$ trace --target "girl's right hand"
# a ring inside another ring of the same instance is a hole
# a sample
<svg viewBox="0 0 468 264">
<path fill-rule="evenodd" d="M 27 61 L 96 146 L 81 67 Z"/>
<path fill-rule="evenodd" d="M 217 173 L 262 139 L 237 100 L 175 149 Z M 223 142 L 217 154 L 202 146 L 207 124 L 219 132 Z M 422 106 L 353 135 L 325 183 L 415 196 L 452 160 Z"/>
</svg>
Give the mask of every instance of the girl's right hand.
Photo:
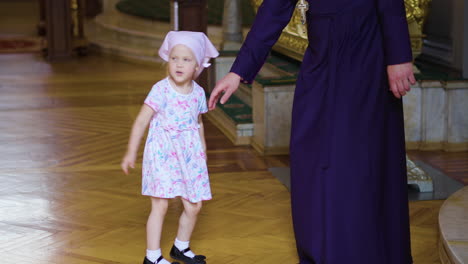
<svg viewBox="0 0 468 264">
<path fill-rule="evenodd" d="M 131 154 L 127 153 L 124 157 L 121 164 L 121 167 L 124 173 L 127 175 L 129 174 L 129 170 L 128 172 L 129 167 L 131 168 L 135 168 L 136 155 L 135 154 Z"/>
</svg>

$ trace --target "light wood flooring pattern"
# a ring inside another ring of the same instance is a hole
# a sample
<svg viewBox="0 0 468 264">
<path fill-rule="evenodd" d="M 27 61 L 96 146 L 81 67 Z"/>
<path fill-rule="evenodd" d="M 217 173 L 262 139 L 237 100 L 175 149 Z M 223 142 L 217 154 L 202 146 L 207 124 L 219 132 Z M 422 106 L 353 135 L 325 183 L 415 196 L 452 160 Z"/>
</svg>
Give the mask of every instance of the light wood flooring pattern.
<svg viewBox="0 0 468 264">
<path fill-rule="evenodd" d="M 103 57 L 91 56 L 66 62 L 48 64 L 38 54 L 0 55 L 0 147 L 2 154 L 0 161 L 0 263 L 141 263 L 145 248 L 145 224 L 149 210 L 149 199 L 140 195 L 141 178 L 137 167 L 128 177 L 119 170 L 119 162 L 125 150 L 130 127 L 143 99 L 153 83 L 163 77 L 164 68 L 134 65 Z M 210 263 L 218 264 L 281 263 L 297 263 L 290 217 L 289 192 L 267 171 L 268 167 L 288 166 L 287 155 L 265 158 L 257 155 L 250 147 L 234 147 L 223 134 L 210 123 L 206 123 L 208 151 L 208 163 L 211 177 L 214 200 L 205 203 L 192 242 L 194 250 L 207 255 Z M 437 213 L 443 201 L 411 202 L 411 219 L 413 252 L 416 264 L 439 263 L 437 249 Z M 181 208 L 179 201 L 172 201 L 165 224 L 162 245 L 166 256 L 176 233 L 177 218 Z"/>
<path fill-rule="evenodd" d="M 432 151 L 408 151 L 411 158 L 416 160 L 420 160 L 443 172 L 446 175 L 459 181 L 465 185 L 468 185 L 468 152 L 454 152 Z"/>
<path fill-rule="evenodd" d="M 163 70 L 157 67 L 136 66 L 104 58 L 90 57 L 63 63 L 48 64 L 36 55 L 0 55 L 0 148 L 3 154 L 0 163 L 0 257 L 4 263 L 141 263 L 145 248 L 145 225 L 149 209 L 149 199 L 140 195 L 141 178 L 137 168 L 126 177 L 119 169 L 120 160 L 125 150 L 131 124 L 144 98 L 154 81 L 162 78 Z M 266 164 L 249 148 L 232 146 L 216 128 L 207 122 L 208 157 L 214 200 L 205 203 L 192 243 L 195 250 L 209 256 L 210 263 L 287 263 L 295 258 L 294 240 L 291 226 L 288 191 L 266 171 Z M 180 201 L 173 201 L 166 220 L 163 241 L 163 249 L 167 255 L 175 235 L 178 216 L 181 210 Z"/>
</svg>

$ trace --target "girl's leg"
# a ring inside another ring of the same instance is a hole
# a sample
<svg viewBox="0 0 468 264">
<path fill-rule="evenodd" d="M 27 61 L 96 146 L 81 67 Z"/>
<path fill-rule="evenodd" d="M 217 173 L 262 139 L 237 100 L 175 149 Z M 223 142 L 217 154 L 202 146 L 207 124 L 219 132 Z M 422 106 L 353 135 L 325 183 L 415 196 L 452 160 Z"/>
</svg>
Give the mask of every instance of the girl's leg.
<svg viewBox="0 0 468 264">
<path fill-rule="evenodd" d="M 181 199 L 184 206 L 184 210 L 181 215 L 179 221 L 179 229 L 177 232 L 177 238 L 181 241 L 189 241 L 196 223 L 197 223 L 197 219 L 198 215 L 202 206 L 202 202 L 192 203 L 182 198 Z"/>
<path fill-rule="evenodd" d="M 181 241 L 189 241 L 195 226 L 197 220 L 198 214 L 200 211 L 202 206 L 202 202 L 192 203 L 182 198 L 181 199 L 183 203 L 184 209 L 181 215 L 179 221 L 179 226 L 177 235 L 177 239 Z"/>
<path fill-rule="evenodd" d="M 143 263 L 146 264 L 152 264 L 156 263 L 161 264 L 170 264 L 172 263 L 163 258 L 160 247 L 160 243 L 163 223 L 167 210 L 168 204 L 168 200 L 161 198 L 151 197 L 151 212 L 148 218 L 147 225 L 147 251 L 145 259 Z"/>
<path fill-rule="evenodd" d="M 147 225 L 147 249 L 152 250 L 156 250 L 160 249 L 160 243 L 163 224 L 165 216 L 167 211 L 168 205 L 168 201 L 169 200 L 155 197 L 151 197 L 151 212 L 148 218 Z"/>
<path fill-rule="evenodd" d="M 176 240 L 173 247 L 171 250 L 171 256 L 175 259 L 180 260 L 187 264 L 205 264 L 205 256 L 201 255 L 195 255 L 189 248 L 189 242 L 197 220 L 198 214 L 202 206 L 202 202 L 192 203 L 184 199 L 181 199 L 184 205 L 184 209 L 179 220 L 179 227 Z"/>
</svg>

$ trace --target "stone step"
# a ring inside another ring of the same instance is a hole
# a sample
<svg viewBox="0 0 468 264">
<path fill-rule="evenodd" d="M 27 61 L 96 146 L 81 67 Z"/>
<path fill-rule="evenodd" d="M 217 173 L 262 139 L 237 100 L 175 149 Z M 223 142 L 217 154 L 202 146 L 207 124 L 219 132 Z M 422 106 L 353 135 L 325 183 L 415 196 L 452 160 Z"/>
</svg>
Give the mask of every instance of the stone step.
<svg viewBox="0 0 468 264">
<path fill-rule="evenodd" d="M 289 105 L 292 105 L 292 97 L 290 92 L 294 90 L 295 78 L 295 74 L 298 70 L 297 66 L 289 65 L 292 64 L 273 55 L 269 57 L 252 85 L 241 84 L 229 101 L 224 105 L 219 105 L 215 111 L 211 111 L 208 116 L 212 122 L 216 124 L 234 144 L 238 145 L 251 144 L 259 153 L 266 154 L 283 154 L 288 152 L 288 147 L 283 147 L 289 140 L 289 130 L 290 122 L 287 121 L 290 114 Z M 237 52 L 231 52 L 223 51 L 215 63 L 217 81 L 229 72 L 231 66 L 237 56 Z M 282 144 L 280 147 L 272 146 L 272 141 L 276 141 Z M 271 114 L 275 108 L 276 113 L 272 114 L 273 118 L 267 117 L 264 114 Z M 249 117 L 249 120 L 238 120 L 239 115 L 241 117 Z M 272 129 L 265 129 L 271 122 Z M 280 138 L 269 138 L 275 134 Z M 272 101 L 272 105 L 268 104 Z"/>
<path fill-rule="evenodd" d="M 133 18 L 127 15 L 116 12 L 112 16 L 104 14 L 97 17 L 93 20 L 86 23 L 86 35 L 93 48 L 98 50 L 103 53 L 138 62 L 148 62 L 152 63 L 161 61 L 157 54 L 158 49 L 163 40 L 165 33 L 161 32 L 149 32 L 150 25 L 141 19 Z M 158 25 L 153 28 L 168 29 L 169 25 L 162 23 Z M 139 23 L 141 30 L 136 29 Z"/>
<path fill-rule="evenodd" d="M 221 51 L 219 57 L 215 59 L 214 68 L 215 66 L 215 81 L 217 82 L 222 79 L 225 75 L 229 73 L 232 65 L 236 58 L 238 51 Z M 244 103 L 250 107 L 252 107 L 252 89 L 251 85 L 241 83 L 239 87 L 234 94 Z"/>
<path fill-rule="evenodd" d="M 235 95 L 232 95 L 230 99 L 223 105 L 218 105 L 214 111 L 208 111 L 207 118 L 214 124 L 236 145 L 251 145 L 251 139 L 254 133 L 254 126 L 252 118 L 252 108 Z"/>
<path fill-rule="evenodd" d="M 158 49 L 162 43 L 167 32 L 170 31 L 170 24 L 162 22 L 148 21 L 119 13 L 115 16 L 105 15 L 98 16 L 94 21 L 95 29 L 95 36 L 99 39 L 109 39 L 115 42 L 121 43 L 125 46 Z"/>
<path fill-rule="evenodd" d="M 99 40 L 91 41 L 92 45 L 92 48 L 101 52 L 107 54 L 128 60 L 132 62 L 151 63 L 160 63 L 164 61 L 158 57 L 154 49 L 148 49 L 125 47 L 118 43 L 114 43 L 106 41 Z"/>
<path fill-rule="evenodd" d="M 222 108 L 218 107 L 216 109 L 208 112 L 206 116 L 213 124 L 223 132 L 234 145 L 250 145 L 251 141 L 254 131 L 254 126 L 253 122 L 245 123 L 238 123 L 225 111 Z"/>
<path fill-rule="evenodd" d="M 252 90 L 250 85 L 240 84 L 240 86 L 231 98 L 223 105 L 218 105 L 215 110 L 208 112 L 207 118 L 223 132 L 234 145 L 251 145 L 251 139 L 254 133 L 254 126 L 252 118 Z M 217 82 L 225 76 L 229 71 L 237 55 L 237 51 L 221 51 L 219 57 L 215 59 L 214 65 L 215 69 L 215 81 Z"/>
<path fill-rule="evenodd" d="M 100 51 L 107 54 L 112 54 L 119 57 L 129 59 L 133 61 L 150 62 L 156 62 L 160 61 L 157 52 L 162 43 L 167 32 L 171 30 L 170 23 L 140 18 L 125 14 L 115 10 L 111 12 L 106 12 L 98 16 L 94 20 L 86 22 L 86 34 L 89 41 L 92 45 Z M 219 48 L 222 38 L 222 29 L 218 26 L 208 26 L 208 36 L 215 46 Z"/>
</svg>

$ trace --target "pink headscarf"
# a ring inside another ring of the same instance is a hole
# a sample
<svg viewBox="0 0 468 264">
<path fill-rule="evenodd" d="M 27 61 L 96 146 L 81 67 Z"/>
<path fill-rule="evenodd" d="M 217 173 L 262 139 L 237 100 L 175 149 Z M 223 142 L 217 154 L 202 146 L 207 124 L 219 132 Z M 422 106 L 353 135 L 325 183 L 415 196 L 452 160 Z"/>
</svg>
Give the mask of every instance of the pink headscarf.
<svg viewBox="0 0 468 264">
<path fill-rule="evenodd" d="M 160 57 L 165 61 L 169 61 L 169 56 L 171 51 L 173 47 L 181 43 L 191 49 L 195 56 L 198 63 L 199 68 L 195 75 L 196 79 L 204 69 L 210 66 L 209 60 L 218 56 L 220 54 L 217 50 L 213 45 L 205 34 L 201 32 L 183 31 L 170 31 L 166 36 L 163 43 L 158 52 Z"/>
</svg>

